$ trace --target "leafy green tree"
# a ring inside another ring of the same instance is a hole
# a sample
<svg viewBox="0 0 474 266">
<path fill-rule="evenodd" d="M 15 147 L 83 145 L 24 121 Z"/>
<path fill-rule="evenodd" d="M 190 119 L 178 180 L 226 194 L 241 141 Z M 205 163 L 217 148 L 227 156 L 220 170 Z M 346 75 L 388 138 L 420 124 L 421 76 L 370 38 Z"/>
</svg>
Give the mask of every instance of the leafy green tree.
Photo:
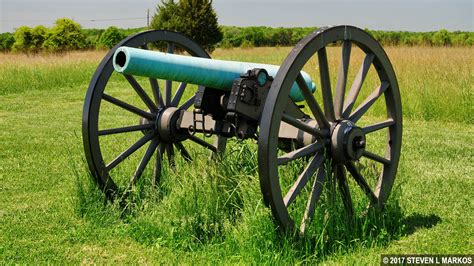
<svg viewBox="0 0 474 266">
<path fill-rule="evenodd" d="M 12 48 L 13 44 L 15 41 L 14 37 L 12 33 L 7 32 L 5 33 L 1 33 L 0 36 L 0 51 L 8 51 Z"/>
<path fill-rule="evenodd" d="M 448 31 L 444 29 L 441 29 L 433 35 L 433 44 L 443 46 L 451 45 L 451 39 Z"/>
<path fill-rule="evenodd" d="M 116 27 L 112 26 L 108 28 L 101 34 L 101 35 L 98 41 L 98 42 L 99 47 L 104 47 L 111 48 L 114 46 L 126 37 L 125 33 Z"/>
<path fill-rule="evenodd" d="M 16 51 L 31 52 L 39 52 L 43 47 L 44 42 L 48 37 L 48 29 L 40 24 L 38 27 L 32 28 L 25 26 L 20 27 L 15 31 L 14 36 L 15 41 L 12 48 Z"/>
<path fill-rule="evenodd" d="M 464 41 L 464 45 L 471 46 L 473 46 L 474 44 L 474 34 L 470 34 L 472 35 L 470 36 Z"/>
<path fill-rule="evenodd" d="M 242 28 L 234 26 L 224 26 L 220 28 L 223 30 L 223 39 L 222 43 L 225 44 L 229 44 L 233 47 L 239 47 L 244 39 L 242 32 Z"/>
<path fill-rule="evenodd" d="M 273 45 L 284 46 L 288 46 L 293 44 L 292 39 L 293 35 L 293 31 L 291 29 L 283 28 L 278 28 L 272 36 L 272 43 Z"/>
<path fill-rule="evenodd" d="M 82 30 L 81 26 L 77 23 L 70 19 L 66 18 L 61 18 L 56 20 L 55 25 L 51 30 L 48 38 L 43 45 L 51 51 L 62 51 L 75 50 L 83 48 L 86 46 L 86 37 Z"/>
<path fill-rule="evenodd" d="M 457 46 L 461 46 L 465 44 L 465 42 L 468 37 L 468 35 L 466 33 L 456 32 L 455 33 L 451 39 L 452 39 L 452 44 Z"/>
<path fill-rule="evenodd" d="M 32 47 L 33 39 L 32 29 L 29 27 L 25 26 L 21 26 L 15 30 L 14 37 L 15 41 L 12 47 L 14 51 L 27 51 Z"/>
<path fill-rule="evenodd" d="M 183 27 L 179 9 L 180 9 L 179 4 L 172 0 L 162 0 L 161 4 L 157 4 L 156 12 L 152 19 L 150 26 L 154 29 L 158 29 L 173 30 L 180 29 Z"/>
<path fill-rule="evenodd" d="M 105 30 L 103 29 L 83 29 L 82 31 L 86 37 L 85 44 L 86 42 L 86 49 L 90 49 L 99 48 L 99 41 L 100 37 Z"/>
<path fill-rule="evenodd" d="M 193 39 L 208 51 L 214 50 L 217 43 L 219 43 L 222 39 L 223 35 L 217 21 L 217 16 L 212 6 L 212 0 L 180 0 L 178 3 L 173 0 L 164 0 L 157 7 L 156 13 L 151 22 L 151 27 L 155 29 L 161 29 L 175 31 L 182 33 Z"/>
<path fill-rule="evenodd" d="M 31 30 L 32 36 L 32 45 L 31 50 L 33 50 L 36 52 L 40 51 L 43 47 L 44 43 L 47 39 L 49 36 L 49 31 L 45 26 L 41 25 L 37 26 Z"/>
</svg>

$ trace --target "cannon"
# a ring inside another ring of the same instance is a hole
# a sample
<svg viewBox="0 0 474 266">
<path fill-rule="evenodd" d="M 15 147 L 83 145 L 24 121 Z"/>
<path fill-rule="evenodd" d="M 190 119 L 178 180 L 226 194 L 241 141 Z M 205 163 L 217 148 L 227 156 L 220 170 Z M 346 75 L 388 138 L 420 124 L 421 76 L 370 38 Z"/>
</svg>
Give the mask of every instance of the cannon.
<svg viewBox="0 0 474 266">
<path fill-rule="evenodd" d="M 126 38 L 108 52 L 93 75 L 85 98 L 82 121 L 83 142 L 88 166 L 99 187 L 110 200 L 124 197 L 140 184 L 159 185 L 164 163 L 173 164 L 178 155 L 186 161 L 193 159 L 188 149 L 209 149 L 213 159 L 225 154 L 227 139 L 232 138 L 256 142 L 260 185 L 264 203 L 270 208 L 276 223 L 281 229 L 305 232 L 309 226 L 327 183 L 337 186 L 342 204 L 349 216 L 368 207 L 382 209 L 392 190 L 399 162 L 402 137 L 402 114 L 400 95 L 396 77 L 389 59 L 382 47 L 369 33 L 352 26 L 343 25 L 320 28 L 302 39 L 292 50 L 280 66 L 265 64 L 211 59 L 209 54 L 191 39 L 179 33 L 161 30 L 146 31 Z M 129 125 L 115 124 L 113 117 L 133 116 Z M 148 184 L 141 181 L 146 168 L 152 171 Z M 353 197 L 363 197 L 365 208 L 353 203 Z M 124 150 L 117 150 L 115 144 L 132 141 Z M 130 95 L 137 96 L 134 102 L 127 101 Z M 134 162 L 132 166 L 121 166 L 128 161 Z M 119 78 L 127 80 L 125 88 Z M 138 160 L 128 160 L 132 156 L 139 156 Z M 110 135 L 118 138 L 110 141 Z"/>
</svg>

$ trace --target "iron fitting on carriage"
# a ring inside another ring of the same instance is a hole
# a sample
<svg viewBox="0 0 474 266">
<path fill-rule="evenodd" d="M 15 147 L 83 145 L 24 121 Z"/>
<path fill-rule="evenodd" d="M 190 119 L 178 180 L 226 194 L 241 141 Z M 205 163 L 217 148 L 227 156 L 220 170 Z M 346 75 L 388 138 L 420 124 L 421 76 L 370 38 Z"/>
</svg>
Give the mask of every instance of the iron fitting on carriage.
<svg viewBox="0 0 474 266">
<path fill-rule="evenodd" d="M 366 137 L 362 129 L 349 120 L 341 120 L 343 121 L 338 121 L 332 124 L 331 129 L 331 137 L 330 141 L 331 153 L 334 160 L 338 163 L 344 163 L 348 161 L 354 161 L 360 159 L 362 156 L 366 146 Z"/>
<path fill-rule="evenodd" d="M 154 119 L 139 118 L 139 125 L 153 125 L 152 129 L 142 130 L 143 134 L 146 134 L 153 130 L 155 134 L 155 138 L 162 142 L 169 143 L 173 143 L 182 141 L 187 138 L 187 134 L 185 133 L 177 127 L 179 118 L 180 118 L 182 112 L 183 111 L 175 107 L 168 107 L 164 108 L 159 108 L 155 115 Z"/>
<path fill-rule="evenodd" d="M 186 134 L 181 131 L 177 128 L 177 124 L 181 114 L 182 110 L 175 107 L 168 107 L 163 109 L 159 116 L 157 116 L 156 126 L 159 139 L 165 142 L 170 143 L 182 141 L 186 139 Z"/>
</svg>

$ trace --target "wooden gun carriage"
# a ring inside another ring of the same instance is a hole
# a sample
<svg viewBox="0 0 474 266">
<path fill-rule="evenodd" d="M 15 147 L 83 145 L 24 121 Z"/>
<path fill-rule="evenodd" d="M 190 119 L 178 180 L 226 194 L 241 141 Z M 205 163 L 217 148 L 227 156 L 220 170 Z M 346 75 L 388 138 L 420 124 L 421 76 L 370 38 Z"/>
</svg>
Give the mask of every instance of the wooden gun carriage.
<svg viewBox="0 0 474 266">
<path fill-rule="evenodd" d="M 295 46 L 280 66 L 209 59 L 209 54 L 190 39 L 178 33 L 166 31 L 147 31 L 128 37 L 111 50 L 101 62 L 92 79 L 85 100 L 83 114 L 83 140 L 88 165 L 99 186 L 111 200 L 128 193 L 142 177 L 145 167 L 153 167 L 152 179 L 158 184 L 165 155 L 171 165 L 176 156 L 182 156 L 186 160 L 192 160 L 188 145 L 207 148 L 215 155 L 225 152 L 227 138 L 256 139 L 258 147 L 259 180 L 264 201 L 271 209 L 276 222 L 283 229 L 305 231 L 317 207 L 325 182 L 332 181 L 338 186 L 346 211 L 352 216 L 354 209 L 349 183 L 359 188 L 371 207 L 382 208 L 388 198 L 394 182 L 399 161 L 402 135 L 402 117 L 400 97 L 395 73 L 385 52 L 378 42 L 363 30 L 350 26 L 334 26 L 322 28 L 308 35 Z M 105 160 L 104 152 L 109 144 L 101 139 L 109 135 L 126 135 L 132 132 L 141 132 L 138 140 L 109 160 Z M 128 93 L 136 93 L 146 107 L 138 107 L 111 95 L 108 91 L 117 92 L 112 75 L 123 75 L 129 84 Z M 118 111 L 137 115 L 136 125 L 113 126 L 107 123 L 107 115 L 101 107 L 106 102 L 117 107 Z M 143 146 L 147 147 L 132 174 L 123 182 L 124 173 L 113 170 Z M 338 51 L 341 46 L 335 84 L 330 74 L 334 60 L 329 60 L 328 51 Z M 294 210 L 290 205 L 305 192 L 305 210 Z M 351 84 L 349 73 L 351 58 L 360 62 Z M 199 86 L 189 99 L 182 99 L 190 83 Z M 299 167 L 294 177 L 282 174 L 288 165 Z M 137 76 L 146 77 L 152 94 L 147 92 Z M 367 115 L 376 104 L 376 115 Z M 165 53 L 152 48 L 166 46 Z M 173 96 L 173 82 L 179 82 Z M 158 80 L 164 81 L 161 90 Z M 371 74 L 369 85 L 365 84 Z M 313 75 L 303 72 L 303 68 Z"/>
</svg>

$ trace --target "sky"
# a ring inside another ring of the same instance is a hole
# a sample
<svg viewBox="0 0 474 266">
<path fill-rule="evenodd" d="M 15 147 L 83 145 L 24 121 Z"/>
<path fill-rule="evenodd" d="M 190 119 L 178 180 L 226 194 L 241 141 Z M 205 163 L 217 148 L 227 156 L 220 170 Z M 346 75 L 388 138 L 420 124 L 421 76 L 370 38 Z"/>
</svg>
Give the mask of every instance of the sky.
<svg viewBox="0 0 474 266">
<path fill-rule="evenodd" d="M 469 31 L 474 31 L 474 0 L 334 0 L 238 0 L 214 0 L 213 4 L 221 25 L 248 26 L 296 27 L 303 26 L 319 26 L 343 24 L 349 24 L 364 28 L 383 30 L 430 31 L 441 29 Z M 154 13 L 156 5 L 160 0 L 0 0 L 0 32 L 12 32 L 16 28 L 23 25 L 33 26 L 38 25 L 51 26 L 56 19 L 62 17 L 68 17 L 73 19 L 85 28 L 104 28 L 111 26 L 126 28 L 142 27 L 147 25 L 147 10 L 150 10 L 150 17 Z"/>
</svg>

